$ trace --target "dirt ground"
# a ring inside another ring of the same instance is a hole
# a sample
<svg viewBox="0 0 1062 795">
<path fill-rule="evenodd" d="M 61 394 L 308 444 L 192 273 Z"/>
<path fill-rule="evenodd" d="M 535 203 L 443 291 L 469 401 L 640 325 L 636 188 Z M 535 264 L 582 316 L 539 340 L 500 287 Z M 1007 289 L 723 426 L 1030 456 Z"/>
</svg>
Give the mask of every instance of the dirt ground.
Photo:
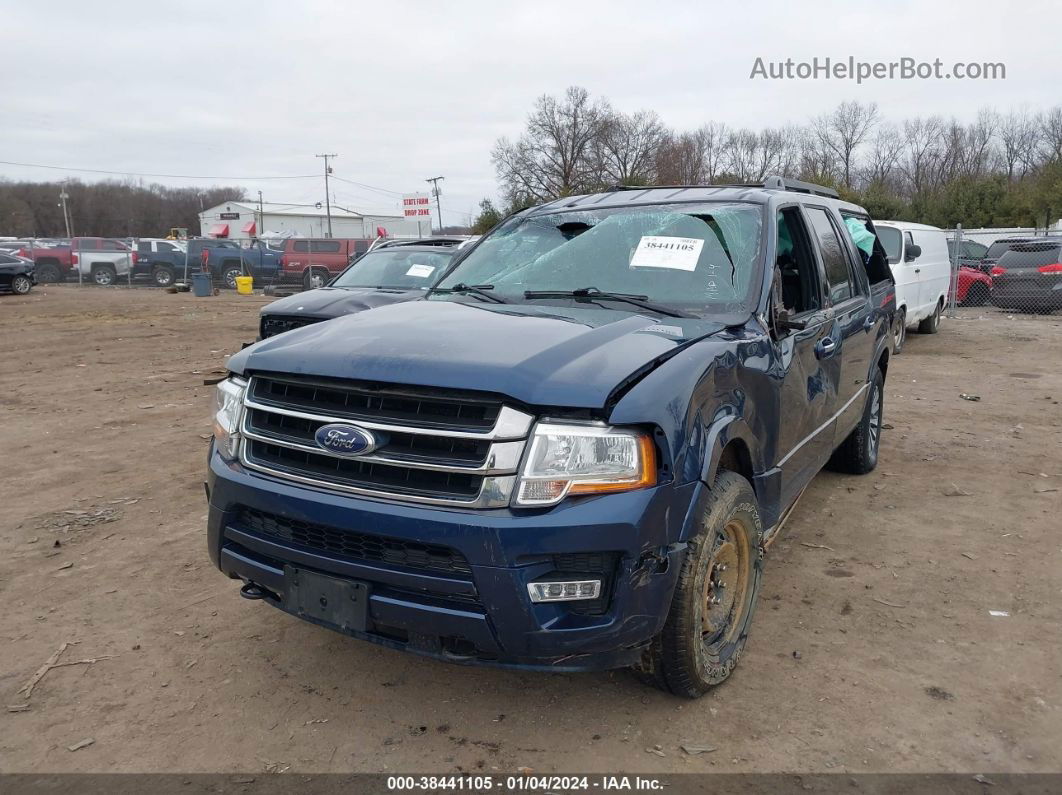
<svg viewBox="0 0 1062 795">
<path fill-rule="evenodd" d="M 81 289 L 63 286 L 0 299 L 0 483 L 0 692 L 0 770 L 7 772 L 82 771 L 280 772 L 291 771 L 543 772 L 848 771 L 1059 771 L 1062 767 L 1062 532 L 1062 317 L 1010 318 L 991 309 L 965 311 L 934 336 L 911 335 L 886 384 L 886 428 L 877 472 L 861 478 L 823 473 L 813 482 L 768 560 L 761 600 L 744 659 L 729 681 L 696 703 L 644 688 L 625 672 L 575 675 L 526 674 L 432 662 L 339 636 L 237 596 L 238 586 L 210 566 L 205 544 L 204 470 L 213 389 L 202 385 L 255 332 L 257 310 L 267 299 L 229 294 L 203 299 L 145 289 Z M 50 669 L 28 696 L 18 691 L 64 642 L 60 663 L 97 660 Z M 693 756 L 682 745 L 716 748 Z"/>
</svg>

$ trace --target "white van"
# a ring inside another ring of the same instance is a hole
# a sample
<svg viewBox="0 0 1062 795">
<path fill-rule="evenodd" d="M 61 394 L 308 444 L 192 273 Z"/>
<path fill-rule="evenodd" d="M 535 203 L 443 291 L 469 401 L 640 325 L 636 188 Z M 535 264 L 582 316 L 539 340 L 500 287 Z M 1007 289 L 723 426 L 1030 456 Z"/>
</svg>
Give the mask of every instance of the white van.
<svg viewBox="0 0 1062 795">
<path fill-rule="evenodd" d="M 919 333 L 932 334 L 937 332 L 949 287 L 951 276 L 951 267 L 945 231 L 939 228 L 922 224 L 894 221 L 873 221 L 877 235 L 885 250 L 895 279 L 897 308 L 894 329 L 894 352 L 899 353 L 905 341 L 907 327 L 917 323 Z"/>
</svg>

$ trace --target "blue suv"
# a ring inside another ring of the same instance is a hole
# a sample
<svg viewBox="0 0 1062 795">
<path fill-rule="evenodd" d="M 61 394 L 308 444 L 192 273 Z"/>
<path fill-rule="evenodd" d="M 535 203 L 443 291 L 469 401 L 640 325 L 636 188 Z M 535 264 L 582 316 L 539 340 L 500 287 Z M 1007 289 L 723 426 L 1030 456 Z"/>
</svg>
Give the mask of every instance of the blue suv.
<svg viewBox="0 0 1062 795">
<path fill-rule="evenodd" d="M 697 697 L 729 675 L 744 648 L 761 580 L 764 555 L 802 491 L 824 464 L 857 475 L 876 466 L 895 292 L 887 261 L 867 212 L 825 188 L 775 177 L 757 185 L 620 189 L 562 198 L 508 218 L 458 259 L 425 297 L 315 324 L 255 343 L 229 359 L 230 377 L 219 384 L 207 482 L 209 555 L 222 572 L 243 582 L 242 593 L 314 623 L 367 641 L 444 660 L 560 671 L 631 667 L 644 679 L 681 696 Z"/>
</svg>

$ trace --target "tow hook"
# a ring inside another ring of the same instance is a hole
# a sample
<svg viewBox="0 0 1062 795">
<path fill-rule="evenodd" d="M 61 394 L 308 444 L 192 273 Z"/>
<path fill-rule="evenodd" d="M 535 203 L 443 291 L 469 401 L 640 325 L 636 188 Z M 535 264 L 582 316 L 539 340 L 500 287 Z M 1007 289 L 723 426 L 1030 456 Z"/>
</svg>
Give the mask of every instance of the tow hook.
<svg viewBox="0 0 1062 795">
<path fill-rule="evenodd" d="M 271 599 L 278 600 L 278 595 L 264 588 L 253 582 L 247 582 L 240 588 L 240 595 L 244 598 L 253 601 L 265 599 Z"/>
</svg>

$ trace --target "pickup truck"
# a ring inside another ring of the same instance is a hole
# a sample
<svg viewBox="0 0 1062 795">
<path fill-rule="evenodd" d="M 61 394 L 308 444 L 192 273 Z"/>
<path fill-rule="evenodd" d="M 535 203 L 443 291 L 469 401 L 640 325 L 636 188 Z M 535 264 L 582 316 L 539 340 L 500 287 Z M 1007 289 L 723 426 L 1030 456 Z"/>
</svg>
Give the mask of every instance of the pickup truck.
<svg viewBox="0 0 1062 795">
<path fill-rule="evenodd" d="M 823 465 L 858 475 L 877 466 L 895 299 L 891 270 L 867 212 L 825 188 L 771 177 L 759 186 L 637 188 L 564 198 L 519 212 L 475 243 L 422 300 L 393 304 L 287 332 L 251 345 L 228 359 L 229 376 L 219 383 L 206 481 L 208 554 L 221 572 L 242 581 L 241 593 L 326 628 L 381 645 L 450 661 L 563 672 L 631 666 L 642 679 L 681 696 L 698 697 L 729 676 L 744 648 L 764 570 L 764 556 L 803 490 Z M 859 249 L 847 218 L 869 232 L 869 250 Z"/>
<path fill-rule="evenodd" d="M 72 277 L 77 279 L 79 270 L 81 278 L 93 281 L 103 286 L 113 284 L 119 276 L 126 276 L 136 263 L 137 256 L 124 242 L 114 239 L 94 237 L 75 237 L 70 242 L 45 248 L 29 247 L 20 250 L 17 254 L 35 261 L 38 283 L 62 282 Z"/>
<path fill-rule="evenodd" d="M 232 290 L 236 287 L 235 277 L 242 275 L 250 275 L 256 279 L 271 282 L 277 281 L 281 268 L 281 251 L 270 247 L 262 241 L 253 241 L 249 248 L 238 245 L 203 248 L 200 259 L 203 270 L 209 270 L 213 275 L 213 280 Z"/>
<path fill-rule="evenodd" d="M 197 260 L 189 260 L 183 242 L 174 240 L 154 238 L 141 238 L 136 241 L 137 262 L 133 270 L 133 277 L 150 277 L 155 284 L 161 287 L 167 287 L 173 284 L 179 276 L 183 276 L 186 260 L 190 271 L 199 264 Z"/>
<path fill-rule="evenodd" d="M 305 291 L 321 287 L 346 268 L 351 260 L 360 256 L 369 250 L 373 243 L 372 239 L 316 238 L 289 238 L 280 243 L 280 282 L 301 282 Z"/>
</svg>

